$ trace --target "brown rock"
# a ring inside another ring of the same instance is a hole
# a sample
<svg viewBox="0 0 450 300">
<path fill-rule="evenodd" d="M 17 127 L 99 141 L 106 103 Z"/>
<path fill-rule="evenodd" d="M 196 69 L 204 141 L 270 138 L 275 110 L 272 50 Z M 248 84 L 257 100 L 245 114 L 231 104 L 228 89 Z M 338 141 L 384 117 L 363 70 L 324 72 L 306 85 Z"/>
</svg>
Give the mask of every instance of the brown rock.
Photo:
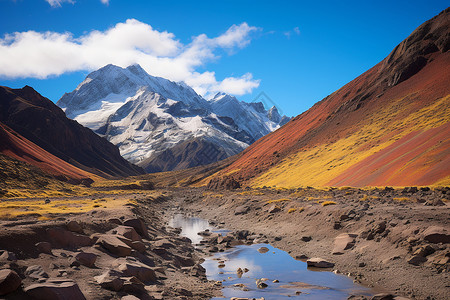
<svg viewBox="0 0 450 300">
<path fill-rule="evenodd" d="M 86 299 L 76 283 L 74 281 L 65 279 L 57 280 L 59 279 L 51 279 L 44 283 L 33 284 L 25 288 L 24 291 L 30 296 L 37 300 L 84 300 Z"/>
<path fill-rule="evenodd" d="M 106 270 L 102 275 L 96 276 L 94 278 L 102 287 L 103 288 L 110 290 L 117 291 L 121 290 L 124 282 L 124 280 L 120 278 L 120 273 L 116 271 L 112 270 Z"/>
<path fill-rule="evenodd" d="M 344 251 L 349 249 L 353 247 L 355 244 L 355 239 L 357 236 L 356 234 L 352 234 L 345 233 L 338 235 L 335 239 L 334 243 L 334 247 L 331 254 L 338 255 L 344 254 Z"/>
<path fill-rule="evenodd" d="M 116 218 L 112 218 L 108 220 L 108 222 L 113 224 L 122 225 L 122 221 L 120 219 Z"/>
<path fill-rule="evenodd" d="M 132 253 L 132 248 L 121 240 L 119 236 L 106 234 L 100 236 L 97 241 L 96 244 L 101 246 L 111 253 L 115 255 L 123 257 L 128 256 Z"/>
<path fill-rule="evenodd" d="M 116 260 L 113 265 L 118 266 L 117 270 L 121 271 L 125 276 L 133 276 L 144 282 L 155 282 L 157 279 L 155 271 L 153 269 L 146 265 L 133 258 L 130 257 L 125 259 L 121 258 Z"/>
<path fill-rule="evenodd" d="M 90 237 L 78 234 L 72 232 L 59 227 L 47 228 L 47 233 L 53 242 L 63 247 L 81 247 L 88 246 L 92 245 L 92 241 Z"/>
<path fill-rule="evenodd" d="M 423 263 L 427 261 L 427 258 L 426 258 L 422 256 L 415 255 L 409 259 L 408 262 L 410 264 L 418 266 Z"/>
<path fill-rule="evenodd" d="M 123 225 L 133 227 L 141 237 L 148 238 L 149 238 L 148 231 L 147 227 L 145 223 L 142 219 L 138 218 L 134 219 L 130 219 L 123 222 Z"/>
<path fill-rule="evenodd" d="M 422 235 L 424 240 L 425 240 L 431 243 L 450 243 L 450 231 L 445 228 L 436 226 L 432 226 L 430 227 L 429 227 L 424 231 Z"/>
<path fill-rule="evenodd" d="M 237 215 L 242 215 L 247 213 L 250 209 L 250 207 L 246 205 L 242 205 L 244 206 L 240 206 L 236 208 L 234 214 Z"/>
<path fill-rule="evenodd" d="M 48 242 L 39 242 L 35 244 L 35 245 L 37 249 L 40 253 L 52 254 L 52 247 L 50 243 Z"/>
<path fill-rule="evenodd" d="M 393 300 L 395 297 L 395 295 L 384 293 L 380 293 L 382 294 L 377 294 L 372 297 L 371 300 Z"/>
<path fill-rule="evenodd" d="M 17 261 L 17 259 L 14 253 L 6 250 L 3 250 L 3 252 L 0 252 L 0 262 L 10 262 Z"/>
<path fill-rule="evenodd" d="M 144 253 L 146 250 L 146 245 L 141 241 L 135 241 L 131 243 L 131 247 L 137 251 L 141 253 Z"/>
<path fill-rule="evenodd" d="M 266 253 L 270 250 L 266 247 L 260 247 L 257 251 L 260 253 Z"/>
<path fill-rule="evenodd" d="M 311 258 L 306 261 L 308 267 L 326 268 L 329 268 L 334 267 L 334 263 L 329 262 L 321 258 Z"/>
<path fill-rule="evenodd" d="M 78 222 L 72 220 L 66 224 L 67 230 L 78 233 L 83 233 L 83 229 L 82 228 Z"/>
<path fill-rule="evenodd" d="M 21 284 L 22 280 L 21 279 L 15 271 L 8 269 L 2 269 L 4 270 L 0 270 L 0 296 L 6 295 L 18 289 Z"/>
<path fill-rule="evenodd" d="M 141 241 L 141 237 L 133 227 L 129 226 L 126 226 L 120 225 L 115 228 L 109 231 L 108 234 L 114 234 L 123 236 L 133 241 Z"/>
<path fill-rule="evenodd" d="M 122 296 L 121 300 L 141 300 L 135 296 L 131 295 L 128 295 L 123 297 Z"/>
<path fill-rule="evenodd" d="M 97 255 L 92 253 L 84 252 L 80 252 L 75 255 L 75 258 L 80 264 L 90 268 L 92 268 L 96 265 L 95 264 L 97 258 Z"/>
</svg>

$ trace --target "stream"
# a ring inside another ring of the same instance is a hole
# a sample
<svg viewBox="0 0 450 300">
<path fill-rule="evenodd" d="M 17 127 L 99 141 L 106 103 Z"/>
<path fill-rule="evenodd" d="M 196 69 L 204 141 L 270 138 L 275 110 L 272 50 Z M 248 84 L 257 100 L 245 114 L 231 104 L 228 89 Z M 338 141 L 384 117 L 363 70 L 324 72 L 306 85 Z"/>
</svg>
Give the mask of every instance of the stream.
<svg viewBox="0 0 450 300">
<path fill-rule="evenodd" d="M 318 269 L 307 268 L 306 262 L 294 259 L 286 252 L 267 244 L 255 244 L 251 245 L 240 245 L 223 252 L 216 253 L 206 258 L 202 265 L 206 270 L 208 280 L 222 281 L 222 291 L 225 298 L 237 297 L 248 298 L 283 299 L 294 297 L 298 299 L 346 299 L 351 295 L 363 295 L 370 296 L 374 294 L 370 289 L 357 284 L 349 277 Z M 230 231 L 218 229 L 210 225 L 208 221 L 200 218 L 186 216 L 182 214 L 175 214 L 168 225 L 175 228 L 181 228 L 181 235 L 190 238 L 194 245 L 199 244 L 202 239 L 198 232 L 207 230 L 225 235 Z M 268 286 L 262 289 L 257 287 L 256 282 L 260 278 Z M 236 272 L 238 268 L 247 270 L 241 276 Z M 224 298 L 211 298 L 215 300 Z M 267 250 L 262 252 L 260 248 Z"/>
</svg>

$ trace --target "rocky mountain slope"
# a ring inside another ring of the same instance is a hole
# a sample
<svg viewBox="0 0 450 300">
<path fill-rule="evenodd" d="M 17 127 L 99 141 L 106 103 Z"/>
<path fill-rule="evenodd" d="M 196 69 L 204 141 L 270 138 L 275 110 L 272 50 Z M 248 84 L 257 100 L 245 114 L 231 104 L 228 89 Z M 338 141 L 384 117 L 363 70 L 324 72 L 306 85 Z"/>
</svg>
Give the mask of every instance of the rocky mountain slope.
<svg viewBox="0 0 450 300">
<path fill-rule="evenodd" d="M 57 103 L 65 112 L 67 116 L 88 127 L 118 146 L 123 157 L 151 172 L 174 170 L 211 163 L 236 154 L 240 152 L 261 137 L 284 124 L 288 118 L 280 116 L 274 107 L 268 112 L 261 103 L 244 103 L 229 95 L 219 94 L 210 101 L 204 99 L 186 84 L 173 82 L 166 79 L 148 75 L 138 64 L 123 68 L 112 65 L 108 65 L 90 74 L 73 92 L 64 95 Z M 182 149 L 184 144 L 190 146 L 189 155 Z"/>
<path fill-rule="evenodd" d="M 312 186 L 373 186 L 444 185 L 450 183 L 450 84 L 450 9 L 446 9 L 437 16 L 418 27 L 408 38 L 403 41 L 382 61 L 360 76 L 314 105 L 311 109 L 296 117 L 282 128 L 262 138 L 245 150 L 234 163 L 215 175 L 215 177 L 231 176 L 245 185 L 287 187 Z"/>
<path fill-rule="evenodd" d="M 4 124 L 0 123 L 0 153 L 5 156 L 2 161 L 7 161 L 6 157 L 18 160 L 34 166 L 43 171 L 52 175 L 60 180 L 78 184 L 79 183 L 84 183 L 88 186 L 96 176 L 78 168 L 51 154 L 12 130 Z M 13 176 L 6 174 L 6 166 L 1 169 L 0 176 L 6 183 Z M 23 167 L 17 167 L 16 173 L 20 175 L 20 173 Z"/>
<path fill-rule="evenodd" d="M 11 155 L 38 166 L 51 173 L 55 171 L 68 175 L 75 179 L 80 174 L 84 176 L 90 172 L 104 177 L 138 175 L 143 173 L 142 169 L 133 165 L 121 157 L 117 147 L 76 122 L 67 118 L 62 110 L 49 100 L 42 96 L 29 86 L 19 89 L 13 89 L 5 87 L 0 87 L 0 122 L 7 126 L 2 128 L 3 149 Z"/>
</svg>

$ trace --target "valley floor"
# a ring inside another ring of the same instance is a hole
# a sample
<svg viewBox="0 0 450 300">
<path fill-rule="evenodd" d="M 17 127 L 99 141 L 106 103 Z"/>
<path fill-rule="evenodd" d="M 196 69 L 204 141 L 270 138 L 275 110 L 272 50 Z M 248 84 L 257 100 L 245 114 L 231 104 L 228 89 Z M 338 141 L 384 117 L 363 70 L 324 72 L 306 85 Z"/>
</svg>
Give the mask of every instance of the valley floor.
<svg viewBox="0 0 450 300">
<path fill-rule="evenodd" d="M 274 246 L 288 252 L 293 258 L 319 257 L 336 264 L 330 271 L 346 274 L 355 280 L 378 291 L 414 299 L 448 299 L 450 292 L 450 225 L 449 189 L 422 190 L 408 189 L 402 190 L 379 189 L 364 190 L 347 188 L 324 190 L 308 189 L 290 190 L 252 190 L 218 191 L 179 188 L 153 191 L 130 191 L 130 194 L 116 195 L 101 192 L 94 196 L 61 198 L 7 200 L 9 209 L 31 200 L 49 206 L 66 201 L 65 211 L 44 215 L 22 214 L 0 220 L 0 269 L 14 270 L 21 278 L 22 284 L 16 292 L 7 295 L 5 299 L 26 299 L 27 295 L 24 291 L 36 284 L 47 285 L 50 277 L 73 287 L 74 281 L 87 299 L 120 299 L 128 295 L 135 295 L 141 299 L 206 299 L 220 295 L 220 283 L 207 280 L 200 264 L 211 248 L 222 249 L 224 245 L 211 246 L 198 250 L 185 238 L 179 236 L 179 230 L 167 225 L 172 213 L 179 211 L 204 218 L 217 225 L 234 231 L 248 230 L 250 236 L 257 234 Z M 97 260 L 91 265 L 79 256 L 79 252 L 94 253 Z M 84 200 L 96 203 L 91 209 L 76 207 Z M 148 232 L 142 232 L 139 217 L 145 222 Z M 235 242 L 253 243 L 250 238 L 239 241 Z M 3 287 L 0 283 L 0 296 Z"/>
</svg>

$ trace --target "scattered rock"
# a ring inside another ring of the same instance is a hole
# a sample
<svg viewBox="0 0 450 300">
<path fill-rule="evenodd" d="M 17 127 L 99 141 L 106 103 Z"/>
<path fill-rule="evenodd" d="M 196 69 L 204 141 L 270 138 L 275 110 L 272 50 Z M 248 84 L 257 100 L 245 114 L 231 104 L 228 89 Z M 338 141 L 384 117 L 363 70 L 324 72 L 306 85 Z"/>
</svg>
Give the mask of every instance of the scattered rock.
<svg viewBox="0 0 450 300">
<path fill-rule="evenodd" d="M 28 267 L 25 272 L 25 275 L 33 279 L 38 280 L 43 278 L 47 278 L 49 277 L 48 275 L 40 265 L 34 265 Z"/>
<path fill-rule="evenodd" d="M 83 229 L 82 228 L 78 222 L 72 220 L 66 224 L 67 230 L 78 233 L 83 233 Z"/>
<path fill-rule="evenodd" d="M 59 245 L 63 247 L 79 247 L 90 246 L 92 243 L 91 239 L 87 236 L 82 235 L 78 234 L 72 232 L 59 227 L 53 227 L 47 229 L 47 233 L 52 241 Z"/>
<path fill-rule="evenodd" d="M 117 259 L 114 265 L 118 265 L 118 270 L 122 272 L 126 276 L 133 276 L 144 282 L 155 282 L 157 279 L 156 274 L 154 270 L 148 266 L 130 257 L 126 259 Z"/>
<path fill-rule="evenodd" d="M 92 268 L 96 265 L 95 264 L 97 258 L 97 255 L 92 253 L 84 252 L 80 252 L 75 255 L 75 258 L 80 264 L 90 268 Z"/>
<path fill-rule="evenodd" d="M 0 296 L 6 295 L 17 290 L 20 286 L 22 281 L 18 274 L 14 271 L 9 269 L 2 269 L 4 270 L 0 270 Z"/>
<path fill-rule="evenodd" d="M 129 226 L 126 226 L 120 225 L 106 233 L 110 234 L 114 234 L 123 236 L 131 240 L 132 241 L 140 241 L 142 240 L 141 237 L 133 227 Z"/>
<path fill-rule="evenodd" d="M 44 283 L 33 284 L 25 288 L 24 291 L 30 296 L 37 300 L 68 300 L 66 299 L 75 300 L 84 300 L 86 299 L 76 283 L 71 280 L 65 280 L 51 279 Z"/>
<path fill-rule="evenodd" d="M 17 261 L 16 255 L 12 252 L 5 250 L 2 251 L 4 252 L 0 252 L 0 262 L 13 262 Z"/>
<path fill-rule="evenodd" d="M 312 237 L 310 236 L 302 236 L 301 239 L 303 242 L 308 242 L 312 240 Z"/>
<path fill-rule="evenodd" d="M 372 297 L 371 300 L 393 300 L 395 297 L 395 295 L 384 293 L 380 293 L 382 294 L 377 294 Z"/>
<path fill-rule="evenodd" d="M 235 209 L 235 213 L 233 214 L 238 215 L 242 215 L 248 213 L 248 212 L 250 209 L 250 207 L 245 205 L 244 206 L 240 206 Z"/>
<path fill-rule="evenodd" d="M 140 218 L 135 218 L 137 219 L 130 219 L 123 222 L 123 225 L 128 226 L 130 226 L 134 228 L 138 234 L 145 238 L 149 239 L 148 231 L 147 227 L 144 221 Z"/>
<path fill-rule="evenodd" d="M 429 227 L 424 231 L 422 235 L 424 240 L 425 240 L 431 243 L 450 243 L 450 232 L 446 229 L 442 227 L 434 226 L 430 226 L 432 227 Z"/>
<path fill-rule="evenodd" d="M 39 242 L 35 244 L 35 245 L 37 249 L 40 253 L 52 254 L 52 247 L 50 243 L 48 242 Z"/>
<path fill-rule="evenodd" d="M 261 279 L 258 279 L 257 281 L 256 279 L 256 284 L 257 288 L 262 289 L 263 289 L 269 286 L 263 281 L 265 280 Z"/>
<path fill-rule="evenodd" d="M 260 253 L 266 253 L 270 250 L 266 247 L 260 247 L 257 251 Z"/>
<path fill-rule="evenodd" d="M 122 297 L 121 300 L 140 300 L 140 299 L 133 295 L 129 295 Z"/>
<path fill-rule="evenodd" d="M 268 209 L 269 214 L 270 213 L 276 213 L 282 210 L 281 209 L 280 207 L 279 207 L 274 204 Z"/>
<path fill-rule="evenodd" d="M 334 263 L 329 262 L 321 258 L 311 258 L 306 261 L 308 267 L 326 268 L 330 268 L 334 267 Z"/>
<path fill-rule="evenodd" d="M 427 261 L 427 258 L 426 258 L 422 256 L 415 255 L 411 257 L 408 261 L 408 263 L 414 265 L 418 266 L 423 263 Z"/>
<path fill-rule="evenodd" d="M 107 270 L 101 275 L 94 277 L 94 278 L 101 286 L 101 287 L 109 290 L 118 291 L 122 289 L 123 284 L 124 280 L 120 278 L 120 273 L 116 271 L 112 270 Z"/>
<path fill-rule="evenodd" d="M 344 251 L 349 249 L 353 247 L 355 244 L 355 239 L 357 236 L 356 234 L 352 234 L 344 233 L 339 235 L 335 238 L 334 245 L 332 252 L 333 255 L 339 255 L 344 254 Z"/>
<path fill-rule="evenodd" d="M 128 256 L 132 253 L 132 248 L 123 242 L 118 236 L 114 235 L 109 235 L 105 234 L 100 236 L 97 241 L 96 244 L 101 246 L 111 253 L 115 255 L 123 257 Z"/>
</svg>

